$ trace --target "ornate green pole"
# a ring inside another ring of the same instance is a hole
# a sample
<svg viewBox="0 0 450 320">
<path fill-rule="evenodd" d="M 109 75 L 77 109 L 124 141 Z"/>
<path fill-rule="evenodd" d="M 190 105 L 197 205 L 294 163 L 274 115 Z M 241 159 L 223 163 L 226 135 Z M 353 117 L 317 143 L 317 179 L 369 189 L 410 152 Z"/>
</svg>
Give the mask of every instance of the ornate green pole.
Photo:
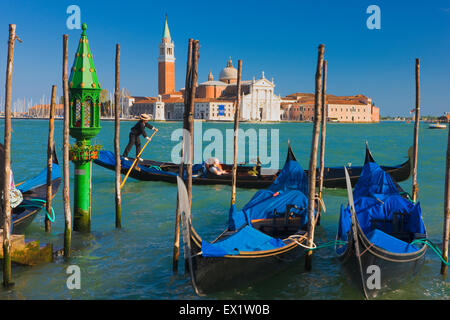
<svg viewBox="0 0 450 320">
<path fill-rule="evenodd" d="M 97 135 L 100 129 L 100 94 L 101 88 L 97 78 L 96 70 L 86 34 L 87 25 L 83 23 L 81 36 L 69 79 L 70 123 L 69 130 L 71 136 L 76 139 L 76 143 L 71 147 L 70 153 L 70 157 L 75 166 L 74 201 L 74 220 L 73 231 L 90 232 L 91 212 L 91 176 L 92 160 L 98 158 L 98 153 L 95 147 L 91 145 L 91 139 Z"/>
</svg>

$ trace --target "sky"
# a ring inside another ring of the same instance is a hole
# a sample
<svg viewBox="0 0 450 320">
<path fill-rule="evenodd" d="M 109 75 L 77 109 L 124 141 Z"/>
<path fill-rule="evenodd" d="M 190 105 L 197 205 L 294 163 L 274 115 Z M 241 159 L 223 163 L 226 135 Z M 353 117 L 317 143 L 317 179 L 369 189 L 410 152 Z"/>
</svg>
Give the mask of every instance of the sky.
<svg viewBox="0 0 450 320">
<path fill-rule="evenodd" d="M 8 30 L 8 23 L 16 24 L 16 33 L 23 43 L 16 42 L 14 58 L 12 100 L 25 99 L 38 103 L 44 95 L 48 99 L 53 84 L 58 85 L 58 96 L 62 95 L 62 34 L 69 34 L 69 67 L 71 67 L 82 30 L 67 28 L 67 21 L 71 15 L 66 12 L 70 4 L 80 7 L 81 21 L 88 25 L 87 34 L 101 86 L 113 93 L 114 87 L 115 44 L 121 44 L 120 85 L 136 96 L 157 96 L 157 69 L 158 45 L 161 39 L 166 13 L 172 39 L 175 45 L 175 85 L 177 90 L 184 87 L 188 38 L 198 39 L 200 44 L 199 82 L 206 81 L 210 70 L 216 80 L 230 56 L 236 68 L 238 59 L 243 61 L 242 80 L 259 79 L 263 70 L 267 79 L 274 79 L 275 93 L 284 96 L 297 92 L 314 92 L 318 45 L 325 44 L 325 58 L 328 62 L 327 92 L 336 95 L 348 95 L 363 94 L 370 97 L 379 108 L 382 116 L 408 116 L 415 105 L 415 59 L 419 57 L 421 65 L 421 115 L 441 115 L 450 110 L 450 1 L 367 1 L 363 0 L 345 1 L 256 0 L 236 1 L 177 1 L 74 1 L 52 0 L 46 1 L 2 0 L 0 12 L 0 103 L 4 105 Z M 366 11 L 371 4 L 380 7 L 380 29 L 369 29 L 366 22 L 373 14 Z"/>
</svg>

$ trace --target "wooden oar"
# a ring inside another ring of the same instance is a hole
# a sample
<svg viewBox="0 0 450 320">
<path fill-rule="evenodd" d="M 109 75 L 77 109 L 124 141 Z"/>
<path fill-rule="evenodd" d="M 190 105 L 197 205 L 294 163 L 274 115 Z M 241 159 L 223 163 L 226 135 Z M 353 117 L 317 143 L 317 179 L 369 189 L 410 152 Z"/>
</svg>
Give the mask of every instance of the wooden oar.
<svg viewBox="0 0 450 320">
<path fill-rule="evenodd" d="M 122 188 L 126 181 L 129 175 L 133 168 L 134 168 L 135 164 L 146 147 L 148 143 L 152 140 L 153 136 L 155 135 L 157 131 L 155 130 L 151 136 L 147 141 L 135 159 L 132 165 L 128 171 L 121 185 L 120 184 L 120 188 Z"/>
<path fill-rule="evenodd" d="M 27 181 L 25 181 L 15 184 L 15 187 L 17 187 L 25 183 Z"/>
</svg>

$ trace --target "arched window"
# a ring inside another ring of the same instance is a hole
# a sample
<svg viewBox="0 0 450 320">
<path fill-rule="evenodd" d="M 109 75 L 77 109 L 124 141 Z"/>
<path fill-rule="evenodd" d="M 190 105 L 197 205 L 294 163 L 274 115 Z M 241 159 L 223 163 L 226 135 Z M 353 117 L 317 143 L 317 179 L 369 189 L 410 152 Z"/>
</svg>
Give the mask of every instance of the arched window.
<svg viewBox="0 0 450 320">
<path fill-rule="evenodd" d="M 76 127 L 81 127 L 81 117 L 82 119 L 81 110 L 81 103 L 80 99 L 76 99 L 75 101 L 75 105 L 73 122 L 73 126 Z"/>
<path fill-rule="evenodd" d="M 93 114 L 93 109 L 92 111 L 93 105 L 92 101 L 90 98 L 86 98 L 83 105 L 84 115 L 84 121 L 83 126 L 86 127 L 91 127 L 92 125 L 92 120 L 91 118 Z"/>
</svg>

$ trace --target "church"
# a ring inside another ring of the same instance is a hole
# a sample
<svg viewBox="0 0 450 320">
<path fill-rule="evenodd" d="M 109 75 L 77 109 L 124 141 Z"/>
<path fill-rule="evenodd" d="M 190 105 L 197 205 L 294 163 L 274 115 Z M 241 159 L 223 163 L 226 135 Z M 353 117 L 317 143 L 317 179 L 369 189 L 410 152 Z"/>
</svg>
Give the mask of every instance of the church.
<svg viewBox="0 0 450 320">
<path fill-rule="evenodd" d="M 166 15 L 162 37 L 159 45 L 158 68 L 158 97 L 128 97 L 126 102 L 130 108 L 130 114 L 137 115 L 144 113 L 151 115 L 154 120 L 182 120 L 184 111 L 184 88 L 179 91 L 175 91 L 175 62 L 174 43 L 171 38 Z M 218 80 L 215 80 L 210 70 L 207 82 L 199 83 L 196 92 L 194 111 L 194 118 L 215 121 L 232 121 L 234 117 L 235 102 L 237 97 L 237 70 L 233 65 L 230 57 L 225 67 L 220 71 Z M 269 81 L 262 72 L 260 79 L 241 81 L 241 92 L 240 121 L 280 121 L 280 111 L 281 97 L 274 94 L 274 80 Z"/>
</svg>

